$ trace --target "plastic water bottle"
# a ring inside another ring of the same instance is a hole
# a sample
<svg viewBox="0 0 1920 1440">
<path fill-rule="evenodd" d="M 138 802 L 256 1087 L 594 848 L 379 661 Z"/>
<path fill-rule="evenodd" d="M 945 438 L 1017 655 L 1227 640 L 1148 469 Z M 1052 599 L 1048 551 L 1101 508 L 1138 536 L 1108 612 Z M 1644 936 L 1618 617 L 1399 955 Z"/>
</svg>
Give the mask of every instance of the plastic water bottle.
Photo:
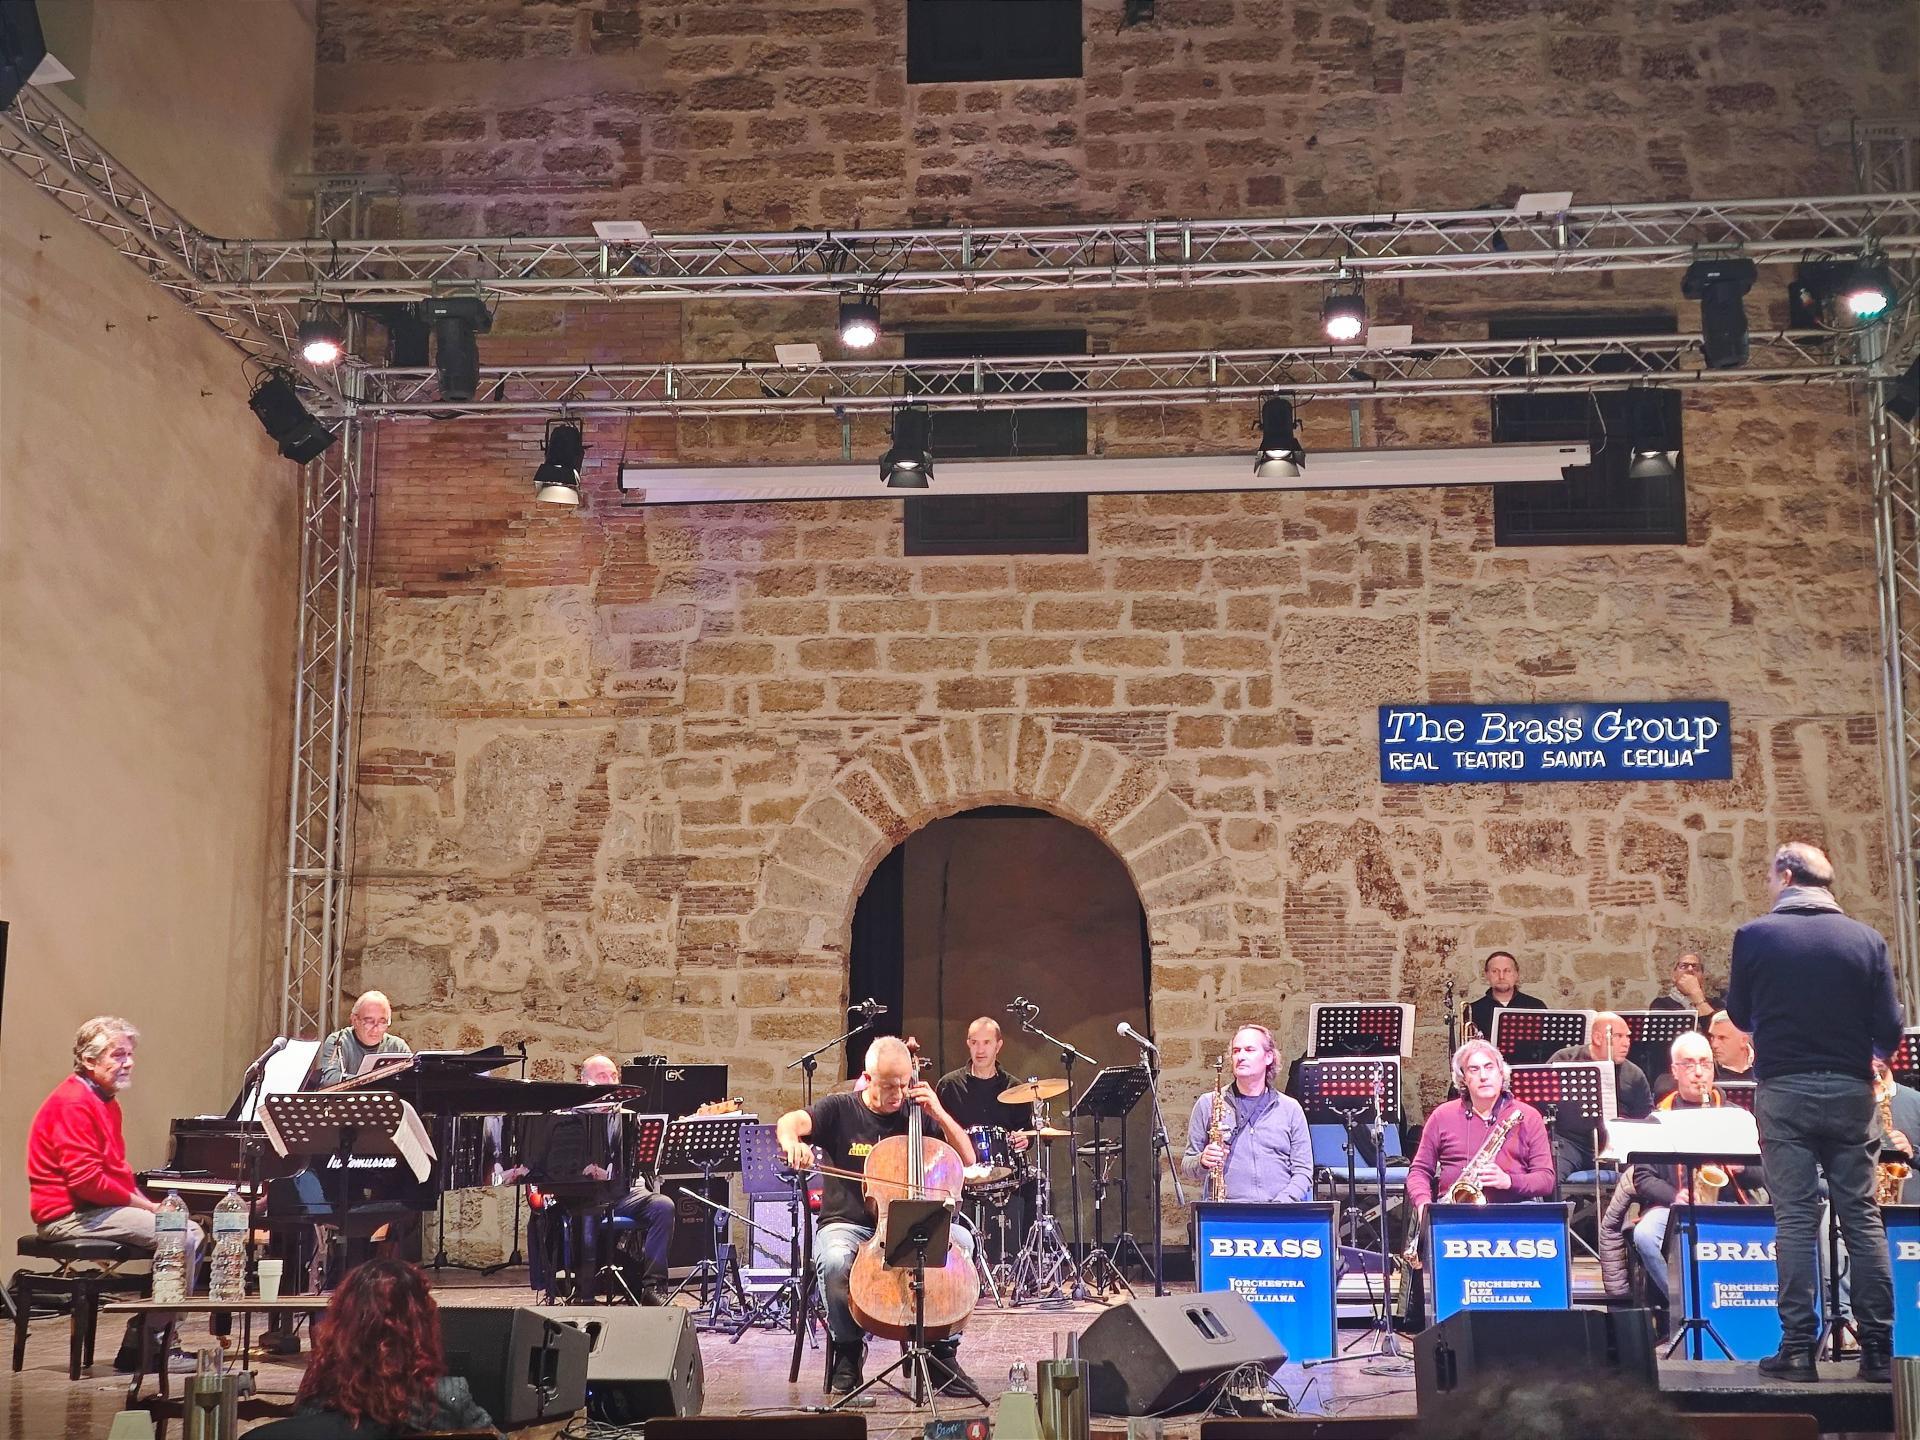
<svg viewBox="0 0 1920 1440">
<path fill-rule="evenodd" d="M 215 1207 L 212 1220 L 213 1245 L 209 1297 L 216 1301 L 239 1301 L 245 1298 L 247 1207 L 235 1188 L 231 1188 Z"/>
<path fill-rule="evenodd" d="M 176 1192 L 170 1192 L 155 1216 L 156 1245 L 152 1267 L 152 1299 L 157 1302 L 183 1303 L 187 1299 L 188 1277 L 186 1272 L 188 1209 Z"/>
</svg>

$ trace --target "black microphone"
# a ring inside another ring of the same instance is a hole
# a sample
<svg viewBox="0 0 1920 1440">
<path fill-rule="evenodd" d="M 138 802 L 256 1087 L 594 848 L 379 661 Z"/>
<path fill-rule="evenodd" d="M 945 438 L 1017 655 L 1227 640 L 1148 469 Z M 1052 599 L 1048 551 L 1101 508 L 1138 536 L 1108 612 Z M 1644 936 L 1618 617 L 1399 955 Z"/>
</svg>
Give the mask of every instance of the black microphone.
<svg viewBox="0 0 1920 1440">
<path fill-rule="evenodd" d="M 1035 1003 L 1023 997 L 1017 997 L 1006 1006 L 1007 1012 L 1017 1014 L 1026 1014 L 1037 1013 L 1040 1007 Z"/>
<path fill-rule="evenodd" d="M 880 1015 L 887 1013 L 887 1007 L 875 999 L 869 998 L 853 1004 L 848 1007 L 849 1013 L 858 1013 L 864 1018 L 870 1020 Z"/>
</svg>

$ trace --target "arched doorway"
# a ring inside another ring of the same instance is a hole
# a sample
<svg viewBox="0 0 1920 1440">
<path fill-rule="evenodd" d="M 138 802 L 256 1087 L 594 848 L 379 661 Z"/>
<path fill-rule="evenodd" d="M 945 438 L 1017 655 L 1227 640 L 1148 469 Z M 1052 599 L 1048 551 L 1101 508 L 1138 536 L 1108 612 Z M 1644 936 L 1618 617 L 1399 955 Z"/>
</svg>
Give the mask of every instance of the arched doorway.
<svg viewBox="0 0 1920 1440">
<path fill-rule="evenodd" d="M 1001 1021 L 1006 1041 L 1001 1064 L 1016 1077 L 1062 1075 L 1060 1050 L 1021 1030 L 1006 1006 L 1018 995 L 1039 1004 L 1039 1025 L 1106 1065 L 1126 1065 L 1139 1059 L 1134 1045 L 1116 1035 L 1116 1023 L 1151 1024 L 1146 915 L 1127 868 L 1106 844 L 1085 828 L 1038 809 L 986 805 L 933 821 L 897 845 L 876 868 L 855 907 L 849 947 L 849 996 L 878 998 L 890 1012 L 879 1029 L 919 1036 L 933 1076 L 966 1064 L 965 1029 L 984 1014 Z M 1150 1246 L 1152 1205 L 1148 1105 L 1142 1103 L 1127 1121 L 1128 1231 Z M 1055 1213 L 1070 1236 L 1066 1145 L 1054 1145 Z M 1093 1200 L 1090 1170 L 1081 1170 L 1082 1233 L 1092 1241 Z M 1118 1188 L 1108 1191 L 1103 1224 L 1109 1238 L 1120 1230 Z M 857 1072 L 861 1045 L 849 1046 L 848 1073 Z M 1074 1074 L 1076 1091 L 1093 1078 L 1083 1063 Z"/>
</svg>

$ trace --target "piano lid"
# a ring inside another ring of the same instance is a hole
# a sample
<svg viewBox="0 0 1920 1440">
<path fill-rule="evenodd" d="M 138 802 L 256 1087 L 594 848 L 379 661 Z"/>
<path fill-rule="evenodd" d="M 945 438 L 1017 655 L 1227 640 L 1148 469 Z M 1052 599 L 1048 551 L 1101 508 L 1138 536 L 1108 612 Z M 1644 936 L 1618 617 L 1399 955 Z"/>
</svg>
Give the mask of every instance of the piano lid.
<svg viewBox="0 0 1920 1440">
<path fill-rule="evenodd" d="M 228 1120 L 242 1122 L 257 1122 L 259 1102 L 265 1095 L 299 1092 L 318 1054 L 320 1040 L 291 1040 L 267 1062 L 262 1083 L 257 1094 L 249 1094 L 243 1078 L 241 1091 L 237 1093 L 226 1114 Z"/>
</svg>

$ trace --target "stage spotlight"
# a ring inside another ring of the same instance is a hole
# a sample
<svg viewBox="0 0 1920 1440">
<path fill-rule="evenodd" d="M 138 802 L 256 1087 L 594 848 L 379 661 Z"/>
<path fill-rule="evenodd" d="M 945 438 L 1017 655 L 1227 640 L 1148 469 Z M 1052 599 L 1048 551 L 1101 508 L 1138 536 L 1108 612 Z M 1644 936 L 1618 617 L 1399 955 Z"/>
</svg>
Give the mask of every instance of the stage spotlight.
<svg viewBox="0 0 1920 1440">
<path fill-rule="evenodd" d="M 328 311 L 317 309 L 298 326 L 298 343 L 303 358 L 307 363 L 318 366 L 330 366 L 336 364 L 345 352 L 346 342 L 345 326 L 336 315 Z"/>
<path fill-rule="evenodd" d="M 1296 433 L 1296 422 L 1292 403 L 1287 397 L 1275 395 L 1263 402 L 1261 418 L 1261 441 L 1255 457 L 1254 474 L 1259 479 L 1298 478 L 1306 462 L 1306 455 Z"/>
<path fill-rule="evenodd" d="M 1730 256 L 1693 261 L 1683 277 L 1682 296 L 1700 303 L 1706 367 L 1713 369 L 1725 369 L 1742 367 L 1749 359 L 1749 333 L 1743 298 L 1753 284 L 1756 272 L 1754 262 L 1743 257 Z"/>
<path fill-rule="evenodd" d="M 1347 344 L 1362 340 L 1367 328 L 1367 311 L 1364 299 L 1358 288 L 1350 291 L 1330 293 L 1323 300 L 1322 317 L 1323 329 L 1328 339 L 1335 344 Z"/>
<path fill-rule="evenodd" d="M 880 321 L 877 303 L 869 299 L 844 299 L 839 304 L 839 334 L 842 344 L 852 349 L 866 349 L 877 341 L 880 331 Z"/>
<path fill-rule="evenodd" d="M 479 379 L 479 357 L 476 336 L 490 330 L 493 316 L 478 296 L 438 297 L 421 302 L 421 317 L 432 326 L 441 399 L 458 402 L 470 401 L 477 391 Z"/>
<path fill-rule="evenodd" d="M 297 396 L 291 371 L 276 367 L 263 374 L 250 394 L 248 403 L 271 438 L 275 440 L 282 456 L 301 464 L 311 461 L 335 443 L 337 435 L 309 412 Z"/>
<path fill-rule="evenodd" d="M 908 407 L 895 411 L 892 426 L 892 444 L 880 461 L 880 477 L 888 488 L 923 490 L 929 488 L 934 465 L 930 452 L 930 414 L 924 407 Z"/>
<path fill-rule="evenodd" d="M 1677 438 L 1671 432 L 1667 418 L 1667 408 L 1662 396 L 1652 391 L 1637 391 L 1630 394 L 1627 404 L 1627 432 L 1631 452 L 1627 474 L 1636 480 L 1671 479 L 1677 474 Z"/>
<path fill-rule="evenodd" d="M 1870 259 L 1864 259 L 1844 278 L 1838 294 L 1847 314 L 1857 321 L 1871 321 L 1883 315 L 1893 304 L 1895 292 L 1890 272 L 1884 263 Z"/>
<path fill-rule="evenodd" d="M 585 449 L 581 427 L 574 422 L 549 422 L 546 434 L 543 463 L 537 470 L 534 481 L 537 501 L 574 506 L 580 503 L 580 471 Z"/>
</svg>

